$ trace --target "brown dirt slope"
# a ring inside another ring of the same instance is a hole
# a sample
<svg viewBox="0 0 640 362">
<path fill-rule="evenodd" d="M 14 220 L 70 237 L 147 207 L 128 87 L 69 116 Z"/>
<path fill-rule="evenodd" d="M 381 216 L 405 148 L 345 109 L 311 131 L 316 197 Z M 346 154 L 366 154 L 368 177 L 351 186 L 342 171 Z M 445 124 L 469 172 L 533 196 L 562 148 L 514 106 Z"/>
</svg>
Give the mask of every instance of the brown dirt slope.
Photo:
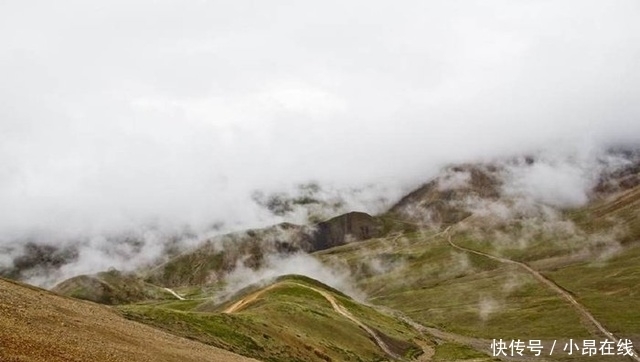
<svg viewBox="0 0 640 362">
<path fill-rule="evenodd" d="M 0 278 L 0 361 L 124 361 L 240 361 L 256 361 L 217 348 L 178 337 L 142 324 L 127 320 L 108 307 L 56 295 L 47 291 Z"/>
</svg>

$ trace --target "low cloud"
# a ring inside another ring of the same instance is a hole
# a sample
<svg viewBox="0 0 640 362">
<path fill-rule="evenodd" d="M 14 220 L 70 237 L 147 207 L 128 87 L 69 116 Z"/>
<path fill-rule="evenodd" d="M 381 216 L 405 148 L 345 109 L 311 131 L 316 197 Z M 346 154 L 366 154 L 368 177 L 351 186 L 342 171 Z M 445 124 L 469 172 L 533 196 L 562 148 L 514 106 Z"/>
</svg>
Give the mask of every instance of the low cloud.
<svg viewBox="0 0 640 362">
<path fill-rule="evenodd" d="M 488 321 L 491 317 L 491 315 L 497 311 L 502 308 L 501 303 L 490 297 L 482 297 L 478 302 L 477 310 L 478 308 L 479 318 L 483 321 Z"/>
<path fill-rule="evenodd" d="M 246 287 L 256 284 L 265 284 L 271 282 L 280 276 L 289 275 L 301 275 L 318 280 L 323 283 L 339 290 L 351 296 L 359 299 L 363 299 L 363 294 L 355 287 L 348 270 L 342 270 L 334 266 L 330 267 L 327 266 L 311 255 L 303 253 L 297 253 L 291 255 L 273 254 L 267 255 L 262 266 L 257 269 L 248 268 L 239 263 L 233 271 L 227 275 L 225 279 L 226 285 L 223 295 L 230 295 Z"/>
<path fill-rule="evenodd" d="M 462 188 L 468 187 L 471 179 L 471 173 L 463 171 L 461 172 L 455 172 L 451 169 L 447 169 L 445 174 L 440 176 L 437 181 L 438 189 L 440 191 L 454 190 Z"/>
</svg>

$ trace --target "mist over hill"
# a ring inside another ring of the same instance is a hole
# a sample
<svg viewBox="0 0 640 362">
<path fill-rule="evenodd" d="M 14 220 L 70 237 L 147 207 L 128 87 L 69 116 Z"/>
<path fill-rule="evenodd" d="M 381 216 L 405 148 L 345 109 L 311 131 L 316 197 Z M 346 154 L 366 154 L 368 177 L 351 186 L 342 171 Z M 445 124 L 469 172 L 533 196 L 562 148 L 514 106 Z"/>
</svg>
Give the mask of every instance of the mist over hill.
<svg viewBox="0 0 640 362">
<path fill-rule="evenodd" d="M 192 269 L 199 257 L 191 260 L 187 280 L 173 274 L 167 279 L 156 279 L 162 284 L 199 283 L 228 277 L 242 287 L 270 276 L 294 273 L 312 276 L 328 283 L 343 279 L 349 270 L 327 270 L 308 257 L 292 253 L 316 251 L 345 243 L 345 231 L 332 231 L 337 225 L 324 221 L 353 210 L 363 210 L 374 215 L 390 215 L 436 229 L 454 224 L 473 215 L 480 226 L 487 228 L 514 220 L 529 219 L 540 229 L 551 226 L 550 220 L 566 226 L 566 222 L 557 214 L 563 210 L 577 208 L 616 192 L 638 185 L 637 169 L 640 164 L 640 152 L 636 149 L 619 148 L 599 151 L 587 155 L 575 153 L 565 154 L 542 151 L 518 157 L 486 159 L 472 163 L 454 164 L 444 167 L 432 177 L 417 183 L 411 193 L 399 188 L 394 192 L 406 192 L 402 197 L 392 197 L 375 186 L 345 190 L 325 189 L 321 184 L 309 183 L 270 193 L 259 191 L 252 194 L 254 207 L 274 223 L 263 231 L 239 229 L 232 233 L 222 224 L 212 225 L 209 230 L 197 231 L 187 226 L 180 230 L 167 230 L 158 225 L 141 224 L 137 229 L 115 233 L 79 234 L 67 239 L 50 234 L 7 240 L 3 247 L 3 261 L 0 270 L 4 276 L 48 287 L 70 277 L 113 269 L 130 272 L 152 267 L 201 247 L 205 242 L 212 247 L 210 254 L 224 253 L 224 266 L 218 276 L 207 276 L 210 271 Z M 364 196 L 369 198 L 370 203 L 357 203 Z M 371 225 L 371 238 L 378 234 Z M 348 289 L 348 282 L 337 282 Z"/>
</svg>

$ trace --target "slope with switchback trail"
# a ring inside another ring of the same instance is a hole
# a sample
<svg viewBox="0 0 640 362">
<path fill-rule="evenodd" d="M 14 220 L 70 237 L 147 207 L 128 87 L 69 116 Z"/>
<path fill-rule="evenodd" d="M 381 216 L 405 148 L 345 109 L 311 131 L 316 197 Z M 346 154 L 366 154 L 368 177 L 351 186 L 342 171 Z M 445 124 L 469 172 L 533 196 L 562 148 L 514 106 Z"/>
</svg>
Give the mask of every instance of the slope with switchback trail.
<svg viewBox="0 0 640 362">
<path fill-rule="evenodd" d="M 338 303 L 335 297 L 329 293 L 320 289 L 299 283 L 291 282 L 280 282 L 269 286 L 251 294 L 228 307 L 223 310 L 223 313 L 231 314 L 238 312 L 256 300 L 266 292 L 280 285 L 288 284 L 309 289 L 323 296 L 331 305 L 334 311 L 353 322 L 354 323 L 372 337 L 376 344 L 388 355 L 394 359 L 400 360 L 402 358 L 395 353 L 394 353 L 384 341 L 380 338 L 376 332 L 361 321 L 348 311 L 348 310 Z"/>
</svg>

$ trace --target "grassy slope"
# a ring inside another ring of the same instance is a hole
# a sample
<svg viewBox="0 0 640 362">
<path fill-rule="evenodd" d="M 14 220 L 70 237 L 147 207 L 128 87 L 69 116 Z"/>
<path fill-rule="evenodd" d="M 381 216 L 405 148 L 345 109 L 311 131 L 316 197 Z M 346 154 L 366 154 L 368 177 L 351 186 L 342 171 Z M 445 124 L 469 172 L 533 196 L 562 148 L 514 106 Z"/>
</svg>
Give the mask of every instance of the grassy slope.
<svg viewBox="0 0 640 362">
<path fill-rule="evenodd" d="M 102 272 L 92 275 L 82 275 L 68 279 L 54 287 L 52 291 L 59 294 L 79 299 L 87 300 L 103 304 L 108 304 L 112 305 L 138 302 L 147 300 L 172 299 L 175 297 L 162 288 L 144 281 L 139 277 L 135 275 L 122 273 L 113 269 L 112 271 Z"/>
<path fill-rule="evenodd" d="M 371 302 L 384 305 L 401 311 L 422 324 L 472 337 L 520 339 L 580 339 L 599 338 L 593 327 L 579 316 L 566 301 L 537 281 L 519 267 L 498 263 L 484 257 L 453 250 L 443 236 L 429 232 L 421 233 L 414 230 L 400 237 L 393 235 L 354 246 L 348 246 L 317 253 L 318 257 L 328 263 L 347 263 L 358 278 L 359 286 L 371 296 Z M 632 339 L 636 346 L 640 344 L 640 308 L 636 308 L 640 303 L 640 246 L 636 242 L 640 237 L 640 187 L 582 209 L 567 212 L 563 215 L 578 227 L 579 235 L 570 240 L 542 233 L 530 239 L 529 243 L 497 248 L 490 238 L 478 238 L 467 232 L 454 234 L 454 241 L 460 245 L 526 262 L 534 266 L 576 297 L 607 327 L 620 336 Z M 500 230 L 514 239 L 521 227 L 516 224 Z M 372 272 L 371 264 L 387 263 L 388 270 Z M 612 257 L 605 258 L 611 246 L 619 245 Z M 557 358 L 571 360 L 566 355 Z M 603 235 L 610 237 L 602 242 Z M 444 349 L 456 348 L 454 344 Z"/>
<path fill-rule="evenodd" d="M 540 285 L 526 273 L 512 266 L 503 265 L 477 255 L 469 255 L 453 250 L 441 235 L 411 235 L 403 240 L 397 240 L 392 252 L 388 250 L 380 254 L 372 253 L 372 249 L 386 249 L 385 240 L 372 241 L 360 250 L 354 248 L 322 253 L 318 256 L 328 261 L 335 257 L 354 265 L 353 269 L 366 270 L 355 264 L 367 262 L 360 252 L 366 249 L 368 254 L 384 255 L 384 253 L 393 253 L 401 264 L 387 273 L 371 276 L 364 275 L 358 283 L 371 297 L 370 302 L 384 305 L 403 312 L 420 323 L 461 334 L 484 338 L 547 338 L 558 337 L 575 338 L 589 336 L 588 330 L 581 325 L 578 314 L 552 292 Z"/>
<path fill-rule="evenodd" d="M 466 346 L 458 343 L 444 342 L 437 346 L 432 360 L 437 362 L 444 361 L 462 361 L 466 360 L 481 361 L 495 361 L 496 359 L 487 358 L 487 354 L 476 351 L 472 348 Z"/>
<path fill-rule="evenodd" d="M 179 301 L 167 303 L 122 306 L 121 310 L 127 317 L 160 327 L 174 333 L 227 349 L 244 355 L 256 357 L 268 361 L 370 361 L 385 360 L 386 356 L 365 332 L 352 322 L 335 312 L 328 301 L 317 292 L 297 284 L 322 289 L 332 294 L 340 304 L 369 326 L 381 332 L 396 344 L 402 354 L 416 354 L 417 347 L 409 342 L 417 335 L 409 326 L 368 307 L 361 305 L 317 282 L 302 277 L 291 277 L 282 279 L 244 308 L 233 314 L 220 313 L 230 303 L 212 308 L 208 301 Z"/>
<path fill-rule="evenodd" d="M 556 270 L 550 270 L 546 274 L 568 290 L 615 334 L 632 339 L 635 346 L 640 346 L 640 245 L 634 245 L 609 260 L 603 261 L 592 261 L 582 262 L 560 268 Z"/>
<path fill-rule="evenodd" d="M 468 236 L 462 237 L 458 240 L 459 244 L 529 263 L 567 290 L 593 313 L 595 317 L 614 333 L 634 340 L 636 345 L 640 345 L 640 308 L 633 307 L 640 305 L 640 291 L 637 287 L 640 283 L 640 200 L 640 186 L 611 196 L 580 209 L 565 212 L 564 217 L 578 227 L 579 235 L 568 240 L 541 235 L 523 247 L 515 244 L 513 248 L 499 249 L 492 246 L 490 242 L 480 242 Z"/>
<path fill-rule="evenodd" d="M 44 290 L 0 278 L 0 361 L 45 361 L 49 362 L 88 361 L 122 362 L 151 361 L 177 362 L 182 361 L 254 361 L 226 351 L 172 335 L 147 326 L 124 319 L 109 307 L 93 303 L 60 296 Z"/>
<path fill-rule="evenodd" d="M 571 215 L 578 224 L 594 233 L 600 233 L 616 228 L 619 246 L 612 249 L 605 249 L 586 260 L 582 260 L 573 264 L 547 267 L 545 273 L 571 292 L 600 320 L 614 333 L 633 340 L 636 347 L 640 345 L 640 199 L 640 187 L 636 187 L 618 195 L 575 212 Z"/>
</svg>

